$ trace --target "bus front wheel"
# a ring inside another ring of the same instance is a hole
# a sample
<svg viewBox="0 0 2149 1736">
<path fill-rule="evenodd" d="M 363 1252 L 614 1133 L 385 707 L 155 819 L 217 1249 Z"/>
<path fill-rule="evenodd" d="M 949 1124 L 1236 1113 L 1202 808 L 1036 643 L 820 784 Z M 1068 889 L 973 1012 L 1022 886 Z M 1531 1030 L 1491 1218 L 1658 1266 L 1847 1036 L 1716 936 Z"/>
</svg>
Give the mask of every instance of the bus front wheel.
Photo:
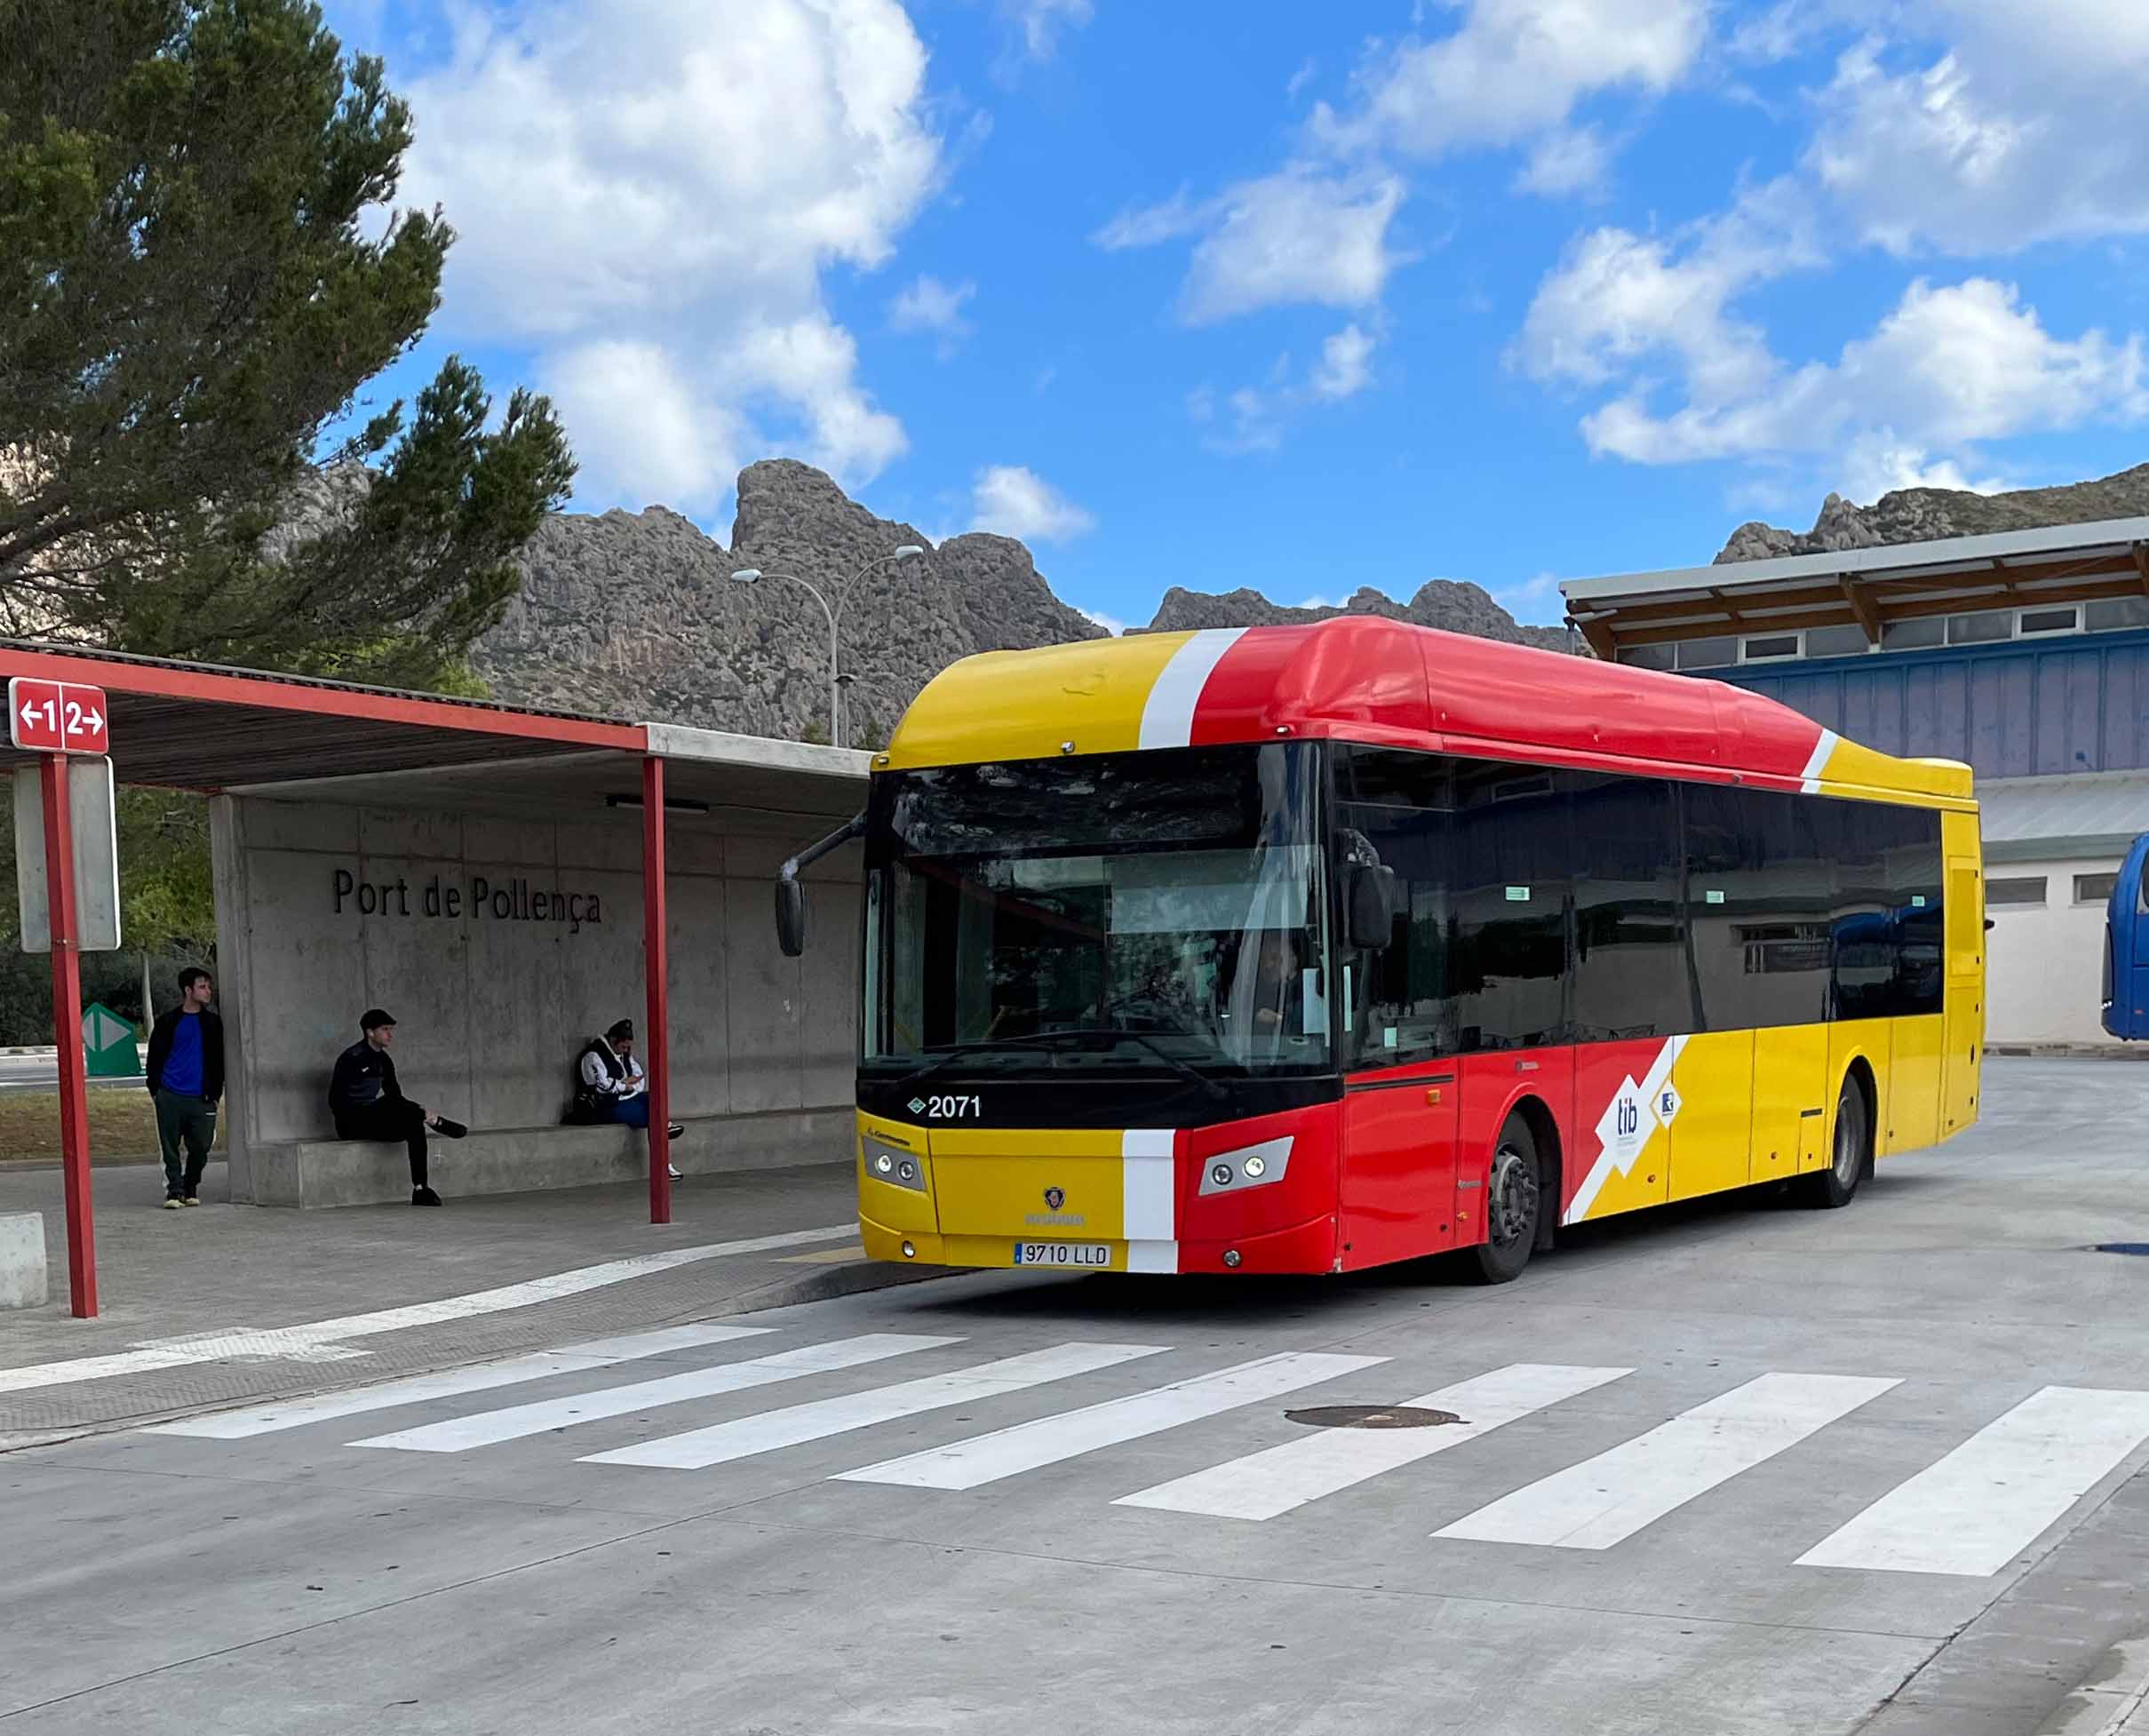
<svg viewBox="0 0 2149 1736">
<path fill-rule="evenodd" d="M 1505 1283 L 1517 1278 L 1528 1262 L 1536 1242 L 1545 1198 L 1537 1143 L 1526 1120 L 1519 1114 L 1510 1116 L 1500 1131 L 1487 1182 L 1485 1240 L 1469 1250 L 1473 1276 L 1484 1284 Z"/>
<path fill-rule="evenodd" d="M 1850 1204 L 1863 1176 L 1871 1151 L 1871 1123 L 1866 1095 L 1858 1077 L 1854 1071 L 1844 1077 L 1836 1111 L 1830 1166 L 1805 1179 L 1810 1204 L 1825 1208 L 1838 1208 Z"/>
</svg>

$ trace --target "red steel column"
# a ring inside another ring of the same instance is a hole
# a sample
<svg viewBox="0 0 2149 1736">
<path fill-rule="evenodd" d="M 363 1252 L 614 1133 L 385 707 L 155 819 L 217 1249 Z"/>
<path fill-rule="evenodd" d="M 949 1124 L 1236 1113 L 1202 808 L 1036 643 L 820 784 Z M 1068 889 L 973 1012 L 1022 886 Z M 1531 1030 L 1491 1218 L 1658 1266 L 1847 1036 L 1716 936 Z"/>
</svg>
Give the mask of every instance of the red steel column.
<svg viewBox="0 0 2149 1736">
<path fill-rule="evenodd" d="M 45 754 L 41 768 L 55 1026 L 71 1308 L 74 1317 L 86 1318 L 98 1315 L 84 1057 L 77 950 L 70 784 L 67 755 Z"/>
<path fill-rule="evenodd" d="M 649 754 L 642 764 L 646 1015 L 646 1069 L 648 1079 L 650 1222 L 660 1225 L 671 1222 L 671 1192 L 669 1173 L 668 982 L 664 760 Z"/>
</svg>

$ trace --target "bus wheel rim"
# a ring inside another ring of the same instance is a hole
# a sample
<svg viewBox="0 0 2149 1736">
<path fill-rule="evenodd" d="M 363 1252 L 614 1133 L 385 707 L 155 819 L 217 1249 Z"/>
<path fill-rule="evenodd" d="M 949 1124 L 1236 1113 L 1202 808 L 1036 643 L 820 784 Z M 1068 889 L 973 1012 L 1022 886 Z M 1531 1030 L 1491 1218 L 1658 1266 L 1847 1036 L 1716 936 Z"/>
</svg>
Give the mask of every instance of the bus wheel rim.
<svg viewBox="0 0 2149 1736">
<path fill-rule="evenodd" d="M 1532 1164 L 1513 1146 L 1504 1145 L 1496 1151 L 1491 1191 L 1488 1237 L 1494 1245 L 1505 1248 L 1534 1233 L 1540 1192 Z"/>
</svg>

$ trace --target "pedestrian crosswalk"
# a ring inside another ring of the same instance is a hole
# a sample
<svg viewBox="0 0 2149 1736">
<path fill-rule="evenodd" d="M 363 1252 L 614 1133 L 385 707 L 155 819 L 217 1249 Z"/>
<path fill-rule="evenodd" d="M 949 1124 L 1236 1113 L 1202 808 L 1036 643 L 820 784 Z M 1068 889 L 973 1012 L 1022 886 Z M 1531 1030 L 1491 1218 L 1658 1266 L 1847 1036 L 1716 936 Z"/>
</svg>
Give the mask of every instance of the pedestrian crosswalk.
<svg viewBox="0 0 2149 1736">
<path fill-rule="evenodd" d="M 1784 1568 L 1985 1578 L 2004 1570 L 2149 1443 L 2149 1392 L 2047 1386 L 1970 1413 L 1957 1435 L 1932 1428 L 1929 1400 L 1905 1433 L 1925 1463 L 1896 1461 L 1866 1489 L 1827 1448 L 1827 1430 L 1909 1404 L 1903 1375 L 1763 1371 L 1663 1411 L 1633 1366 L 1525 1362 L 1458 1369 L 1453 1349 L 1438 1353 L 1452 1377 L 1401 1404 L 1454 1419 L 1418 1428 L 1307 1428 L 1284 1416 L 1280 1399 L 1349 1382 L 1320 1402 L 1410 1390 L 1413 1358 L 1296 1350 L 1238 1361 L 1164 1342 L 1058 1341 L 994 1355 L 963 1335 L 876 1332 L 812 1342 L 800 1327 L 701 1324 L 592 1341 L 494 1363 L 163 1423 L 142 1432 L 265 1448 L 278 1435 L 381 1418 L 307 1439 L 378 1453 L 456 1455 L 527 1443 L 589 1477 L 749 1469 L 808 1454 L 811 1481 L 936 1495 L 1049 1487 L 1052 1498 L 1160 1516 L 1150 1525 L 1309 1524 L 1364 1488 L 1408 1513 L 1416 1546 L 1607 1551 L 1633 1544 L 1706 1496 L 1722 1517 L 1780 1460 L 1833 1496 L 1804 1533 L 1770 1544 Z M 802 1383 L 804 1397 L 768 1405 L 739 1395 Z M 1494 1440 L 1511 1436 L 1529 1442 L 1512 1475 Z M 665 1372 L 603 1384 L 609 1372 L 662 1361 Z M 496 1406 L 470 1401 L 523 1385 L 534 1394 Z M 910 1421 L 901 1452 L 873 1431 Z M 888 1381 L 879 1366 L 905 1360 L 913 1370 Z"/>
</svg>

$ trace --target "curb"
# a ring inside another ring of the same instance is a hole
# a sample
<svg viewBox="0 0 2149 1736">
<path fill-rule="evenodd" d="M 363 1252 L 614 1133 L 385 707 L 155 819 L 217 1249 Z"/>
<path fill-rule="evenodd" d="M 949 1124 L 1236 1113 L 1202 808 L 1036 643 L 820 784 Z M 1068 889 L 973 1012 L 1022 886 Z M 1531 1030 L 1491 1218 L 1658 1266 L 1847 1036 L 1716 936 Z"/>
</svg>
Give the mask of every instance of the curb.
<svg viewBox="0 0 2149 1736">
<path fill-rule="evenodd" d="M 649 1326 L 686 1324 L 839 1299 L 885 1288 L 967 1274 L 968 1269 L 890 1266 L 870 1260 L 799 1273 L 735 1295 L 712 1307 L 698 1306 Z M 131 1431 L 155 1424 L 261 1403 L 259 1397 L 238 1398 L 165 1411 L 147 1411 L 127 1417 L 48 1430 L 0 1433 L 0 1457 L 14 1452 Z M 503 1352 L 399 1368 L 382 1382 L 464 1366 L 474 1366 L 523 1352 Z M 314 1391 L 343 1390 L 330 1382 L 307 1391 L 273 1395 L 283 1398 L 300 1398 Z"/>
<path fill-rule="evenodd" d="M 2130 1045 L 1995 1043 L 1987 1043 L 1984 1052 L 1989 1055 L 2025 1058 L 2075 1058 L 2117 1061 L 2149 1061 L 2149 1045 Z"/>
<path fill-rule="evenodd" d="M 2034 1736 L 2149 1736 L 2149 1633 L 2144 1633 L 2113 1645 L 2037 1730 Z"/>
</svg>

